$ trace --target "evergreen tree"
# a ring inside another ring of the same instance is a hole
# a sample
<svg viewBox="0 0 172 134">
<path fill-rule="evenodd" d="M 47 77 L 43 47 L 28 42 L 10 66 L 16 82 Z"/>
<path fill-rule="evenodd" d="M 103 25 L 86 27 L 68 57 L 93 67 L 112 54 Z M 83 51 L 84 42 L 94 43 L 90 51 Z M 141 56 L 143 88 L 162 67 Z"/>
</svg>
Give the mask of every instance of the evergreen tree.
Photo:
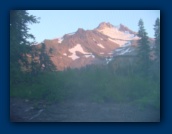
<svg viewBox="0 0 172 134">
<path fill-rule="evenodd" d="M 50 58 L 46 52 L 46 47 L 45 43 L 42 43 L 41 51 L 40 58 L 40 69 L 46 71 L 51 71 L 56 69 L 55 66 L 50 59 Z"/>
<path fill-rule="evenodd" d="M 30 46 L 32 42 L 30 42 L 26 39 L 32 38 L 30 39 L 34 39 L 33 35 L 28 33 L 29 28 L 28 28 L 27 24 L 30 23 L 30 24 L 34 23 L 38 23 L 37 19 L 35 16 L 31 15 L 30 16 L 26 10 L 11 10 L 10 13 L 10 83 L 17 83 L 21 77 L 20 75 L 21 73 L 19 61 L 20 61 L 23 63 L 28 64 L 26 58 L 26 54 L 29 50 L 29 44 Z"/>
<path fill-rule="evenodd" d="M 158 17 L 155 22 L 154 28 L 155 32 L 155 52 L 156 60 L 159 64 L 160 60 L 160 20 Z"/>
<path fill-rule="evenodd" d="M 155 38 L 155 50 L 154 48 L 155 55 L 155 59 L 153 63 L 153 72 L 152 70 L 153 74 L 153 77 L 160 82 L 160 20 L 158 17 L 155 22 L 154 28 L 155 32 L 155 36 L 154 34 Z"/>
<path fill-rule="evenodd" d="M 142 72 L 147 73 L 149 69 L 150 61 L 149 55 L 150 51 L 149 48 L 149 44 L 148 37 L 146 31 L 144 27 L 144 24 L 142 19 L 140 19 L 138 24 L 139 28 L 138 35 L 140 38 L 139 42 L 138 40 L 139 52 L 138 50 L 139 54 L 138 52 L 139 65 L 140 71 L 144 71 Z"/>
</svg>

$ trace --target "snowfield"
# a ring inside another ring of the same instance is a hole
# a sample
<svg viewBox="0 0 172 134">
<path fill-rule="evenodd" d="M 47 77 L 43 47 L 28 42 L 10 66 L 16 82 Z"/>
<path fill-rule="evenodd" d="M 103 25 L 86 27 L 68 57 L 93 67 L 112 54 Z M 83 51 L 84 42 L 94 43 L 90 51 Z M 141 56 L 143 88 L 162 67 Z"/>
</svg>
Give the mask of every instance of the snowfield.
<svg viewBox="0 0 172 134">
<path fill-rule="evenodd" d="M 127 47 L 122 47 L 115 50 L 116 54 L 119 55 L 123 55 L 131 53 L 133 50 L 133 48 L 126 46 Z"/>
<path fill-rule="evenodd" d="M 117 40 L 109 38 L 108 37 L 109 40 L 117 44 L 119 44 L 120 47 L 124 45 L 127 41 Z"/>
<path fill-rule="evenodd" d="M 85 55 L 86 58 L 92 57 L 90 58 L 94 58 L 96 57 L 92 54 L 88 55 Z"/>
<path fill-rule="evenodd" d="M 138 37 L 134 35 L 129 33 L 128 31 L 122 32 L 118 30 L 119 29 L 115 27 L 111 28 L 107 27 L 103 29 L 98 30 L 100 29 L 97 29 L 97 31 L 111 38 L 108 38 L 109 40 L 120 45 L 121 46 L 125 45 L 127 42 L 127 41 L 131 40 L 135 40 L 139 39 Z"/>
<path fill-rule="evenodd" d="M 81 58 L 76 55 L 76 51 L 81 52 L 79 53 L 91 55 L 92 53 L 85 52 L 80 44 L 77 44 L 77 45 L 70 49 L 69 50 L 72 54 L 72 55 L 68 57 L 72 58 L 72 60 L 77 60 L 75 59 Z"/>
<path fill-rule="evenodd" d="M 98 46 L 104 49 L 105 47 L 101 44 L 97 44 Z"/>
</svg>

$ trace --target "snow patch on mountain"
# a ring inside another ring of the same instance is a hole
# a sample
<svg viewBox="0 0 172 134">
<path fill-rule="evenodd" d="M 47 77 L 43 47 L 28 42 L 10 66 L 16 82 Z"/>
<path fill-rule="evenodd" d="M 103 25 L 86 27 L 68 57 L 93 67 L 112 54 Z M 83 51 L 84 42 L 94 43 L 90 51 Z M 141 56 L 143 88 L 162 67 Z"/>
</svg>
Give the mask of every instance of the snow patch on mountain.
<svg viewBox="0 0 172 134">
<path fill-rule="evenodd" d="M 83 54 L 90 54 L 92 53 L 85 52 L 80 44 L 77 44 L 77 45 L 70 49 L 69 50 L 72 54 L 72 55 L 68 57 L 72 58 L 72 60 L 77 60 L 75 59 L 81 58 L 76 55 L 76 51 L 77 51 Z"/>
<path fill-rule="evenodd" d="M 119 27 L 113 27 L 115 26 L 111 27 L 106 27 L 108 26 L 101 28 L 97 28 L 96 30 L 101 33 L 109 37 L 108 39 L 113 42 L 119 44 L 119 46 L 122 46 L 126 44 L 128 42 L 126 41 L 134 40 L 138 40 L 139 38 L 139 37 L 135 35 L 130 33 L 129 31 L 125 31 L 123 32 L 119 30 Z"/>
<path fill-rule="evenodd" d="M 127 41 L 120 40 L 116 40 L 114 39 L 108 38 L 109 40 L 117 44 L 119 44 L 120 47 L 124 45 Z"/>
<path fill-rule="evenodd" d="M 96 58 L 94 57 L 96 56 L 92 55 L 91 54 L 92 58 Z"/>
<path fill-rule="evenodd" d="M 129 35 L 129 39 L 134 39 L 132 38 L 138 39 L 138 37 L 136 35 L 132 34 L 128 31 L 124 31 L 125 34 L 128 35 Z"/>
<path fill-rule="evenodd" d="M 114 58 L 110 57 L 112 58 L 106 58 L 106 64 L 107 64 Z"/>
<path fill-rule="evenodd" d="M 73 59 L 71 60 L 75 60 L 79 58 L 81 58 L 77 56 L 76 53 L 74 53 L 70 56 L 67 56 Z"/>
<path fill-rule="evenodd" d="M 124 31 L 124 33 L 129 34 L 130 34 L 129 31 Z"/>
<path fill-rule="evenodd" d="M 125 55 L 133 53 L 134 55 L 133 51 L 136 50 L 131 46 L 128 46 L 124 47 L 120 47 L 114 51 L 115 55 Z"/>
<path fill-rule="evenodd" d="M 101 44 L 97 44 L 98 46 L 104 49 L 105 47 Z"/>
<path fill-rule="evenodd" d="M 125 50 L 120 53 L 120 55 L 123 55 L 131 51 L 130 50 L 129 48 Z"/>
<path fill-rule="evenodd" d="M 58 38 L 58 43 L 62 43 L 63 39 L 64 38 Z"/>
<path fill-rule="evenodd" d="M 126 42 L 123 46 L 123 47 L 130 46 L 131 45 L 131 41 Z"/>
<path fill-rule="evenodd" d="M 94 58 L 96 57 L 92 54 L 88 55 L 85 55 L 86 58 L 92 57 L 90 58 Z"/>
<path fill-rule="evenodd" d="M 127 34 L 118 30 L 118 29 L 114 27 L 108 28 L 110 27 L 106 27 L 106 28 L 99 30 L 98 31 L 105 35 L 109 36 L 109 37 L 118 39 L 127 40 L 131 39 L 130 36 L 132 35 L 128 34 Z"/>
<path fill-rule="evenodd" d="M 86 58 L 88 58 L 92 55 L 85 55 Z"/>
</svg>

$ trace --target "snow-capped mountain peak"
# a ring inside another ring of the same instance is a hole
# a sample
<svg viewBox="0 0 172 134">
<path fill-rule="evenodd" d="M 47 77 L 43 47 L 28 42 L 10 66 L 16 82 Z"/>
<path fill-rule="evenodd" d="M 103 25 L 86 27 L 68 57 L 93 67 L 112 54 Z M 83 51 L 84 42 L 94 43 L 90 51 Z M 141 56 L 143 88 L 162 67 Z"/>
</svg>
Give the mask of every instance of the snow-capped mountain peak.
<svg viewBox="0 0 172 134">
<path fill-rule="evenodd" d="M 102 22 L 102 24 L 101 22 L 97 28 L 98 29 L 100 30 L 106 28 L 113 28 L 114 26 L 108 22 Z"/>
<path fill-rule="evenodd" d="M 52 61 L 58 70 L 63 70 L 68 67 L 73 68 L 78 68 L 83 67 L 90 64 L 107 64 L 112 60 L 113 56 L 119 55 L 123 55 L 133 53 L 134 49 L 135 49 L 134 46 L 136 46 L 138 38 L 136 34 L 136 32 L 134 32 L 125 26 L 121 24 L 117 27 L 118 26 L 114 26 L 108 22 L 101 22 L 98 27 L 92 30 L 84 30 L 83 28 L 79 28 L 75 32 L 67 34 L 59 38 L 54 39 L 50 40 L 45 40 L 44 42 L 46 46 L 46 51 Z M 38 45 L 37 49 L 41 49 L 41 45 L 42 44 Z M 51 54 L 50 52 L 51 49 Z"/>
<path fill-rule="evenodd" d="M 100 24 L 95 30 L 109 37 L 108 38 L 108 39 L 113 42 L 119 44 L 119 46 L 123 46 L 124 45 L 129 41 L 136 39 L 138 39 L 137 35 L 136 37 L 136 32 L 134 32 L 125 26 L 121 24 L 120 25 L 119 27 L 116 27 L 109 23 L 104 23 L 104 22 Z"/>
</svg>

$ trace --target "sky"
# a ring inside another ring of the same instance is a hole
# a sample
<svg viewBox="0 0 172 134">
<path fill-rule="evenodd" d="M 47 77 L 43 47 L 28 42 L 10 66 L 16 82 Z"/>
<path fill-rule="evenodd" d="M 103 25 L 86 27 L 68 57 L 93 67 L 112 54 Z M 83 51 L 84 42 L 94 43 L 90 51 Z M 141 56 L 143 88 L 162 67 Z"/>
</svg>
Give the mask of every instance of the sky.
<svg viewBox="0 0 172 134">
<path fill-rule="evenodd" d="M 154 32 L 153 27 L 154 29 L 155 20 L 160 17 L 160 10 L 28 10 L 28 13 L 35 16 L 40 18 L 40 23 L 36 24 L 30 24 L 27 26 L 31 29 L 28 31 L 36 37 L 36 42 L 41 42 L 45 39 L 52 39 L 61 37 L 65 34 L 69 33 L 76 32 L 78 28 L 82 28 L 85 30 L 91 30 L 95 28 L 102 22 L 108 22 L 115 26 L 122 24 L 126 26 L 132 30 L 136 32 L 138 31 L 138 22 L 141 18 L 143 20 L 146 31 L 147 32 L 149 37 L 154 37 Z"/>
</svg>

